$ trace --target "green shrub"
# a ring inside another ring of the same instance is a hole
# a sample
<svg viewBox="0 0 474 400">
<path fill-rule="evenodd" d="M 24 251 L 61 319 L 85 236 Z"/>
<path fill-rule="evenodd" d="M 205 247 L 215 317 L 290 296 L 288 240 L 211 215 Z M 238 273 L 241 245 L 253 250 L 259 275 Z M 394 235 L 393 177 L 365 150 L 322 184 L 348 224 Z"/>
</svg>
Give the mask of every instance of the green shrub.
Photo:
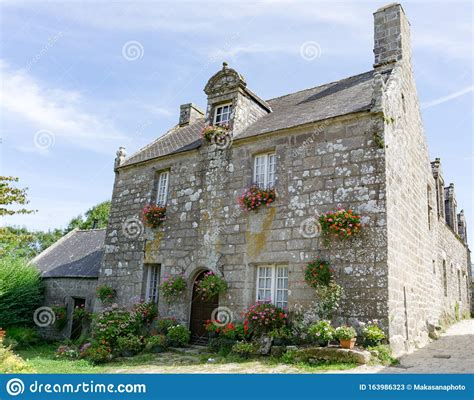
<svg viewBox="0 0 474 400">
<path fill-rule="evenodd" d="M 0 326 L 3 328 L 19 325 L 32 325 L 34 311 L 40 304 L 42 293 L 42 287 L 39 272 L 36 267 L 27 264 L 24 259 L 9 257 L 0 258 Z"/>
<path fill-rule="evenodd" d="M 35 372 L 23 359 L 18 356 L 14 354 L 10 347 L 5 347 L 5 346 L 0 339 L 0 374 L 28 373 Z"/>
<path fill-rule="evenodd" d="M 133 306 L 132 310 L 135 315 L 136 319 L 139 324 L 150 324 L 155 318 L 158 314 L 158 311 L 156 303 L 149 301 L 151 302 L 139 302 Z"/>
<path fill-rule="evenodd" d="M 309 336 L 320 344 L 327 344 L 334 339 L 334 329 L 331 325 L 330 321 L 323 320 L 314 324 L 309 327 L 308 332 Z"/>
<path fill-rule="evenodd" d="M 176 325 L 170 328 L 169 329 L 167 335 L 166 335 L 171 345 L 179 347 L 183 347 L 189 342 L 191 333 L 188 329 L 181 325 Z"/>
<path fill-rule="evenodd" d="M 232 346 L 232 353 L 239 355 L 240 357 L 247 358 L 252 354 L 255 352 L 255 347 L 252 343 L 243 341 L 239 341 Z"/>
<path fill-rule="evenodd" d="M 385 338 L 386 337 L 383 331 L 378 324 L 379 323 L 375 320 L 366 324 L 361 322 L 362 328 L 362 335 L 364 339 L 364 344 L 367 346 L 376 346 L 380 345 Z"/>
<path fill-rule="evenodd" d="M 161 334 L 166 335 L 168 332 L 169 328 L 178 324 L 176 319 L 172 317 L 163 317 L 165 318 L 161 318 L 156 321 L 156 330 L 158 334 Z"/>
<path fill-rule="evenodd" d="M 11 327 L 6 330 L 6 334 L 5 338 L 4 343 L 7 346 L 11 345 L 14 348 L 20 349 L 37 345 L 41 340 L 36 330 L 32 328 L 26 327 Z"/>
<path fill-rule="evenodd" d="M 146 350 L 148 351 L 161 352 L 166 350 L 168 346 L 168 341 L 165 335 L 160 334 L 160 335 L 151 336 L 146 339 Z"/>
<path fill-rule="evenodd" d="M 72 346 L 66 345 L 60 345 L 56 351 L 55 353 L 55 357 L 59 359 L 75 359 L 79 358 L 80 353 L 78 347 L 77 349 L 77 346 L 70 345 Z"/>
<path fill-rule="evenodd" d="M 112 359 L 112 349 L 108 346 L 103 344 L 95 343 L 90 343 L 90 342 L 83 345 L 80 350 L 80 358 L 86 359 L 94 364 L 99 364 L 107 362 Z"/>
<path fill-rule="evenodd" d="M 373 357 L 370 364 L 380 364 L 386 366 L 399 364 L 398 360 L 392 356 L 391 348 L 387 345 L 379 345 L 377 346 L 370 346 L 367 348 L 371 353 Z"/>
<path fill-rule="evenodd" d="M 98 299 L 105 305 L 110 304 L 113 302 L 116 296 L 116 290 L 113 288 L 109 286 L 105 285 L 100 285 L 102 286 L 97 287 L 96 291 Z"/>
<path fill-rule="evenodd" d="M 280 359 L 282 363 L 289 364 L 294 364 L 296 361 L 296 353 L 298 353 L 294 350 L 289 350 L 283 354 Z"/>
<path fill-rule="evenodd" d="M 267 333 L 275 329 L 281 328 L 286 325 L 288 316 L 287 312 L 280 308 L 270 303 L 257 303 L 250 306 L 245 314 L 245 323 L 250 331 L 256 333 L 256 334 Z"/>
<path fill-rule="evenodd" d="M 307 284 L 314 288 L 316 288 L 321 285 L 327 286 L 332 281 L 333 277 L 333 270 L 330 266 L 328 261 L 317 258 L 308 264 L 305 271 L 305 280 Z"/>
<path fill-rule="evenodd" d="M 138 353 L 142 350 L 143 346 L 142 338 L 137 336 L 132 335 L 128 335 L 128 336 L 119 337 L 117 340 L 117 345 L 119 350 L 123 352 L 130 352 L 134 354 Z"/>
<path fill-rule="evenodd" d="M 105 344 L 105 343 L 114 348 L 116 347 L 118 338 L 137 334 L 140 327 L 136 319 L 135 314 L 126 309 L 118 307 L 117 305 L 113 305 L 94 316 L 93 329 L 93 337 L 99 342 Z"/>
</svg>

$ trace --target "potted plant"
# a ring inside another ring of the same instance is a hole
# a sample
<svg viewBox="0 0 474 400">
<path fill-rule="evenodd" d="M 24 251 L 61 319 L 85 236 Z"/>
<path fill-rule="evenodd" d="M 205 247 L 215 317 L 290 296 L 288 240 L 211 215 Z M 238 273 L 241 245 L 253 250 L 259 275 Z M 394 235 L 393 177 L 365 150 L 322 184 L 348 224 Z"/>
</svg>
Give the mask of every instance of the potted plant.
<svg viewBox="0 0 474 400">
<path fill-rule="evenodd" d="M 386 337 L 383 331 L 380 327 L 377 320 L 374 320 L 366 324 L 362 322 L 360 323 L 362 327 L 362 334 L 364 341 L 365 346 L 376 346 L 380 345 L 385 338 Z"/>
<path fill-rule="evenodd" d="M 322 347 L 328 346 L 329 342 L 334 339 L 334 329 L 331 325 L 330 321 L 326 320 L 323 320 L 311 325 L 308 330 L 308 335 L 314 340 Z"/>
<path fill-rule="evenodd" d="M 154 336 L 152 336 L 147 339 L 146 344 L 146 348 L 155 353 L 159 353 L 163 352 L 167 350 L 168 344 L 166 336 L 162 334 Z"/>
<path fill-rule="evenodd" d="M 354 346 L 356 342 L 356 332 L 354 328 L 352 327 L 346 326 L 342 326 L 335 329 L 335 336 L 339 341 L 341 347 L 347 349 L 353 349 Z"/>
<path fill-rule="evenodd" d="M 185 291 L 187 286 L 186 281 L 183 275 L 173 275 L 165 279 L 159 288 L 160 292 L 169 303 L 177 298 Z"/>
<path fill-rule="evenodd" d="M 227 282 L 222 278 L 218 276 L 212 271 L 208 271 L 203 278 L 195 283 L 195 288 L 197 293 L 205 300 L 211 300 L 214 296 L 222 294 L 226 292 L 228 288 Z"/>
<path fill-rule="evenodd" d="M 319 217 L 319 221 L 322 233 L 327 237 L 331 236 L 342 239 L 347 239 L 359 234 L 362 228 L 360 215 L 356 214 L 352 209 L 347 209 L 339 208 L 336 210 L 327 212 Z"/>
<path fill-rule="evenodd" d="M 101 302 L 105 305 L 107 305 L 111 304 L 114 300 L 116 296 L 116 290 L 111 287 L 107 285 L 102 285 L 98 287 L 97 286 L 96 293 L 97 291 L 97 296 Z"/>
<path fill-rule="evenodd" d="M 217 321 L 207 320 L 204 325 L 205 330 L 208 332 L 208 337 L 211 338 L 217 338 L 221 330 L 221 324 L 220 326 L 218 319 Z"/>
<path fill-rule="evenodd" d="M 230 135 L 230 130 L 228 124 L 221 124 L 219 125 L 209 125 L 203 128 L 201 135 L 202 139 L 206 141 L 207 143 L 211 143 L 215 144 L 226 140 Z"/>
<path fill-rule="evenodd" d="M 305 280 L 307 284 L 314 288 L 318 288 L 320 286 L 328 286 L 332 282 L 333 278 L 333 270 L 330 265 L 328 261 L 317 258 L 310 262 L 307 266 L 305 272 Z"/>
<path fill-rule="evenodd" d="M 145 206 L 142 212 L 142 218 L 144 223 L 152 228 L 156 228 L 160 226 L 166 218 L 166 206 L 164 206 L 153 204 Z"/>
<path fill-rule="evenodd" d="M 53 306 L 52 308 L 55 315 L 55 321 L 54 326 L 60 331 L 66 327 L 68 320 L 67 315 L 67 311 L 65 306 Z"/>
<path fill-rule="evenodd" d="M 258 208 L 262 205 L 266 204 L 268 206 L 274 201 L 276 197 L 276 193 L 274 188 L 262 188 L 256 185 L 254 185 L 249 188 L 245 190 L 238 200 L 240 205 L 243 210 L 248 211 L 256 210 Z"/>
</svg>

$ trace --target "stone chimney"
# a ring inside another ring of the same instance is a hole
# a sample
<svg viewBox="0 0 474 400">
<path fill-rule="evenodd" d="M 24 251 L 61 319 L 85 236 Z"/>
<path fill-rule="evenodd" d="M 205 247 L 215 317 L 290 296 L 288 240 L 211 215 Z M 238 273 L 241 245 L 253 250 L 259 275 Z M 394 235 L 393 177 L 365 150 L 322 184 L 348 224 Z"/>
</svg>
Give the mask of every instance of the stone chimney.
<svg viewBox="0 0 474 400">
<path fill-rule="evenodd" d="M 197 106 L 192 103 L 187 103 L 189 104 L 184 104 L 180 106 L 179 126 L 183 126 L 191 124 L 197 120 L 198 119 L 204 116 L 204 113 Z"/>
<path fill-rule="evenodd" d="M 402 60 L 410 63 L 411 56 L 410 43 L 410 25 L 406 17 L 403 9 L 401 5 L 397 3 L 392 3 L 378 9 L 374 14 L 374 53 L 375 59 L 374 64 L 374 68 L 392 64 Z"/>
<path fill-rule="evenodd" d="M 114 164 L 114 170 L 117 171 L 117 170 L 123 162 L 125 159 L 127 154 L 126 151 L 125 147 L 122 146 L 121 145 L 116 153 L 116 156 Z"/>
<path fill-rule="evenodd" d="M 467 227 L 466 220 L 464 214 L 464 210 L 461 210 L 457 217 L 458 228 L 458 232 L 464 243 L 467 244 Z"/>
</svg>

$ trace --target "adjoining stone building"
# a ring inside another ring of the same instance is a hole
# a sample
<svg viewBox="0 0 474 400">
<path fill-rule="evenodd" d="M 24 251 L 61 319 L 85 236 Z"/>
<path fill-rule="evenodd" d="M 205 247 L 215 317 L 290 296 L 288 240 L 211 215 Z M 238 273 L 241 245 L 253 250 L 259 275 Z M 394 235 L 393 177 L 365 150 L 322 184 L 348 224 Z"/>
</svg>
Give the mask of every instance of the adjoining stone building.
<svg viewBox="0 0 474 400">
<path fill-rule="evenodd" d="M 409 24 L 400 4 L 392 4 L 374 12 L 375 60 L 373 70 L 338 81 L 265 101 L 249 89 L 243 76 L 225 64 L 207 83 L 204 90 L 209 100 L 204 112 L 192 103 L 181 106 L 178 125 L 127 159 L 123 147 L 117 153 L 111 211 L 99 281 L 116 289 L 118 302 L 127 306 L 138 298 L 157 299 L 161 315 L 174 315 L 198 336 L 203 322 L 209 318 L 213 307 L 227 307 L 237 319 L 244 309 L 264 297 L 290 309 L 310 304 L 314 292 L 304 281 L 305 266 L 316 256 L 329 260 L 336 271 L 336 279 L 345 289 L 345 298 L 335 322 L 355 324 L 376 318 L 383 322 L 395 354 L 400 354 L 428 340 L 428 324 L 452 319 L 468 311 L 470 302 L 470 255 L 463 212 L 458 212 L 453 184 L 445 187 L 439 159 L 431 164 L 421 118 L 411 61 Z M 362 235 L 351 240 L 326 242 L 305 232 L 305 226 L 319 215 L 339 206 L 350 207 L 363 216 L 364 230 Z M 238 196 L 253 183 L 276 186 L 277 198 L 272 205 L 254 212 L 243 212 L 237 202 Z M 194 283 L 205 270 L 224 276 L 230 289 L 211 304 L 202 304 L 193 294 Z M 156 287 L 165 277 L 183 273 L 189 286 L 186 295 L 171 304 L 156 296 Z M 144 228 L 139 219 L 144 206 L 155 202 L 167 205 L 166 220 L 159 229 Z M 200 134 L 204 126 L 226 122 L 231 126 L 232 142 L 209 145 L 201 140 Z"/>
<path fill-rule="evenodd" d="M 44 296 L 43 305 L 50 308 L 59 307 L 65 307 L 67 323 L 61 331 L 57 330 L 55 325 L 48 325 L 41 328 L 41 333 L 51 338 L 78 338 L 82 332 L 83 324 L 79 321 L 75 321 L 73 317 L 74 307 L 83 307 L 88 311 L 92 312 L 96 298 L 96 289 L 98 285 L 98 279 L 100 266 L 104 252 L 105 229 L 80 230 L 76 228 L 63 237 L 54 244 L 38 255 L 30 262 L 40 270 L 44 289 Z"/>
</svg>

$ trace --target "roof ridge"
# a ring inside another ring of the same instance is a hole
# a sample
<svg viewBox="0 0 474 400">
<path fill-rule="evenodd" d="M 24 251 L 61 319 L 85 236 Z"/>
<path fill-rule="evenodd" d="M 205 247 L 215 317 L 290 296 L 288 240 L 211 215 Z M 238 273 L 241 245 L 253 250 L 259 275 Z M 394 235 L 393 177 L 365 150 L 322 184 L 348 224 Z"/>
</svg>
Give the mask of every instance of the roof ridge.
<svg viewBox="0 0 474 400">
<path fill-rule="evenodd" d="M 264 100 L 267 102 L 283 98 L 288 96 L 292 96 L 298 93 L 300 93 L 329 85 L 343 81 L 356 77 L 364 75 L 372 72 L 374 71 L 373 69 L 368 71 L 361 73 L 337 80 L 320 85 L 304 89 L 294 92 L 279 96 L 270 99 Z"/>
<path fill-rule="evenodd" d="M 83 232 L 100 231 L 106 231 L 107 228 L 92 228 L 90 229 L 77 229 L 78 232 Z"/>
</svg>

